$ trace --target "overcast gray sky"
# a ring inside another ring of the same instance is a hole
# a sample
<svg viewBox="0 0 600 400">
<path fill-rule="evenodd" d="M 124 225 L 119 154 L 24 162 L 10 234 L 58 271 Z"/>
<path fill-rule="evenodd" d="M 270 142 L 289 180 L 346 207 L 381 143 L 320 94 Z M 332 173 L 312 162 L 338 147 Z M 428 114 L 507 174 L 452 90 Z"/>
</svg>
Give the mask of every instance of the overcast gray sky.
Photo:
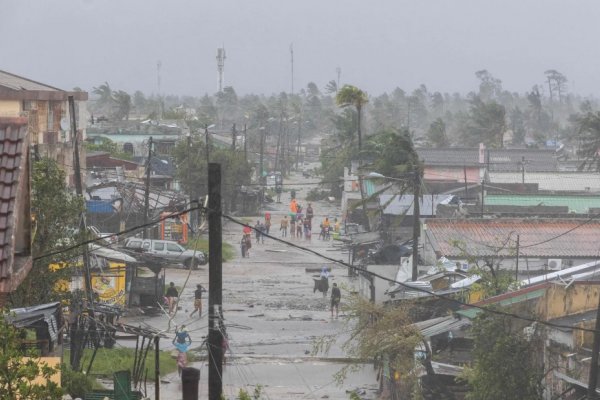
<svg viewBox="0 0 600 400">
<path fill-rule="evenodd" d="M 374 95 L 398 87 L 411 91 L 423 82 L 431 90 L 465 93 L 477 87 L 475 70 L 488 69 L 508 90 L 522 92 L 543 81 L 545 69 L 557 69 L 569 77 L 569 90 L 585 95 L 597 95 L 600 89 L 599 61 L 597 40 L 600 36 L 600 3 L 594 0 L 563 1 L 549 0 L 412 0 L 212 0 L 0 0 L 0 69 L 67 89 L 79 86 L 87 90 L 107 80 L 114 90 L 157 92 L 156 62 L 162 60 L 162 92 L 166 94 L 199 95 L 216 92 L 216 48 L 224 44 L 226 49 L 225 84 L 233 86 L 239 94 L 290 91 L 290 43 L 294 44 L 296 90 L 312 80 L 321 88 L 336 75 L 336 66 L 342 69 L 341 82 L 355 84 Z"/>
</svg>

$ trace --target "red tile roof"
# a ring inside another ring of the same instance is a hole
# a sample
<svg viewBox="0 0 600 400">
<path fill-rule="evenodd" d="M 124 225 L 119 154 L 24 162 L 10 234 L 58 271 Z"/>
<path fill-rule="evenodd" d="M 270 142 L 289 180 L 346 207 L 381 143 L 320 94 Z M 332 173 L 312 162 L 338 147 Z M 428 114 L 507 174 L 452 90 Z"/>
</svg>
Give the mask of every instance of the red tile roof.
<svg viewBox="0 0 600 400">
<path fill-rule="evenodd" d="M 591 220 L 565 219 L 561 220 L 535 219 L 467 219 L 459 220 L 431 219 L 426 222 L 426 237 L 438 255 L 449 257 L 462 257 L 466 254 L 477 257 L 492 256 L 497 254 L 511 257 L 515 257 L 517 235 L 519 235 L 519 255 L 526 257 L 563 258 L 600 258 L 600 219 Z"/>
<path fill-rule="evenodd" d="M 17 195 L 20 188 L 20 180 L 29 179 L 25 174 L 22 164 L 27 157 L 28 148 L 26 144 L 27 118 L 0 118 L 0 281 L 12 278 L 14 258 L 14 231 L 16 217 L 29 219 L 29 215 L 25 216 L 14 216 Z M 29 186 L 27 182 L 27 191 Z"/>
</svg>

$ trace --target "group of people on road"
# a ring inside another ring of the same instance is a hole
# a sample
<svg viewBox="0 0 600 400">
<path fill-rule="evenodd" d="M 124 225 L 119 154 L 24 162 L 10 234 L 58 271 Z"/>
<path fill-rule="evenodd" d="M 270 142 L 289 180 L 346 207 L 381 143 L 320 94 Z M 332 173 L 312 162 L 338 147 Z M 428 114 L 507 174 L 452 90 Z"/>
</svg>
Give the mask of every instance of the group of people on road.
<svg viewBox="0 0 600 400">
<path fill-rule="evenodd" d="M 303 238 L 308 241 L 311 241 L 312 224 L 312 220 L 314 216 L 314 211 L 311 203 L 308 203 L 305 214 L 303 208 L 293 196 L 289 206 L 289 220 L 287 215 L 284 215 L 280 222 L 280 237 L 287 237 L 288 229 L 289 226 L 290 237 L 301 239 Z"/>
</svg>

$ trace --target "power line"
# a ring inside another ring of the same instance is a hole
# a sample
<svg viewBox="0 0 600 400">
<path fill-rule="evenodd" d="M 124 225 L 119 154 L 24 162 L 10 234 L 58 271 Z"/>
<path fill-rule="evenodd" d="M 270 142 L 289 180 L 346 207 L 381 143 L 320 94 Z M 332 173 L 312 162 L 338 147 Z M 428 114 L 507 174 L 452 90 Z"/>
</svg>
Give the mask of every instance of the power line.
<svg viewBox="0 0 600 400">
<path fill-rule="evenodd" d="M 411 290 L 424 293 L 437 298 L 458 304 L 464 307 L 478 309 L 484 312 L 500 315 L 522 320 L 529 322 L 542 324 L 554 328 L 565 329 L 569 329 L 595 333 L 600 332 L 593 329 L 557 324 L 533 318 L 493 309 L 468 303 L 418 287 L 414 287 L 403 282 L 399 282 L 395 280 L 360 267 L 351 265 L 341 260 L 337 260 L 311 249 L 261 232 L 261 234 L 275 241 L 308 253 L 337 264 L 360 271 L 361 272 L 398 285 Z M 49 253 L 33 258 L 36 260 L 54 255 L 63 253 L 81 246 L 93 243 L 102 240 L 102 237 L 90 240 L 84 241 L 62 250 Z M 179 212 L 167 217 L 152 221 L 145 225 L 149 226 L 170 217 L 183 214 L 198 209 L 203 209 L 210 212 L 212 211 L 206 207 L 198 206 Z M 221 217 L 241 226 L 257 231 L 253 226 L 244 223 L 229 215 L 221 213 Z M 119 236 L 145 227 L 143 224 L 111 235 L 112 236 Z M 561 236 L 567 234 L 577 228 L 576 227 L 560 235 Z M 600 217 L 600 215 L 593 217 L 595 218 Z M 550 241 L 554 239 L 550 239 L 544 242 Z"/>
</svg>

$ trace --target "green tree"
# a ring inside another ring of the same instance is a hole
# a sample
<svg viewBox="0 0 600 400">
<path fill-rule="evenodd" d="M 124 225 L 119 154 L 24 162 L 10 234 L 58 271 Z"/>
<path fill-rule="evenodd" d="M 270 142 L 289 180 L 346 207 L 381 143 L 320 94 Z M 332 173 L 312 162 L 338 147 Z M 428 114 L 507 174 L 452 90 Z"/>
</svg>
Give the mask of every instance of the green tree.
<svg viewBox="0 0 600 400">
<path fill-rule="evenodd" d="M 113 100 L 112 91 L 107 81 L 97 87 L 93 87 L 92 93 L 99 96 L 97 103 L 100 108 L 104 108 L 111 105 Z"/>
<path fill-rule="evenodd" d="M 13 306 L 28 306 L 60 300 L 67 295 L 55 292 L 55 283 L 61 279 L 69 278 L 72 271 L 68 268 L 64 268 L 58 271 L 51 272 L 48 267 L 50 263 L 72 262 L 78 259 L 81 254 L 81 248 L 67 250 L 74 244 L 80 242 L 87 234 L 78 231 L 80 215 L 84 207 L 83 200 L 68 190 L 65 181 L 65 173 L 54 159 L 44 158 L 33 163 L 32 180 L 32 193 L 31 208 L 34 219 L 32 233 L 33 238 L 32 253 L 35 258 L 32 269 L 24 281 L 10 297 L 10 301 Z M 49 256 L 44 255 L 58 251 L 56 255 Z"/>
<path fill-rule="evenodd" d="M 344 306 L 354 318 L 348 321 L 350 337 L 341 346 L 348 356 L 358 359 L 369 360 L 388 360 L 390 369 L 399 373 L 403 382 L 415 383 L 415 350 L 422 342 L 422 337 L 418 328 L 413 325 L 409 315 L 411 305 L 405 302 L 399 305 L 386 306 L 373 303 L 365 299 L 357 293 L 350 293 Z M 314 342 L 313 353 L 326 353 L 337 340 L 337 336 L 326 336 L 318 339 Z M 341 382 L 345 379 L 348 372 L 360 367 L 356 365 L 347 365 L 335 374 L 336 381 Z"/>
<path fill-rule="evenodd" d="M 124 119 L 129 120 L 129 116 L 131 111 L 132 104 L 131 97 L 127 92 L 120 90 L 113 93 L 113 99 L 116 106 L 115 114 L 115 118 L 120 120 Z"/>
<path fill-rule="evenodd" d="M 358 144 L 359 152 L 362 148 L 362 135 L 361 128 L 362 110 L 364 106 L 368 101 L 368 95 L 360 89 L 351 85 L 344 85 L 338 92 L 336 96 L 336 101 L 337 105 L 343 108 L 351 106 L 355 108 L 357 113 L 357 123 L 356 128 L 358 140 Z"/>
<path fill-rule="evenodd" d="M 526 337 L 523 332 L 523 326 L 510 317 L 482 312 L 474 321 L 471 333 L 474 339 L 474 348 L 473 352 L 474 360 L 472 367 L 467 369 L 465 373 L 470 389 L 467 398 L 473 400 L 510 400 L 514 399 L 529 400 L 535 400 L 542 399 L 543 385 L 542 387 L 543 371 L 536 359 L 537 349 L 540 342 L 534 337 Z"/>
<path fill-rule="evenodd" d="M 446 132 L 446 126 L 444 122 L 441 118 L 438 118 L 432 122 L 427 132 L 427 139 L 434 147 L 441 148 L 449 146 L 449 141 Z"/>
<path fill-rule="evenodd" d="M 467 128 L 464 134 L 464 138 L 467 143 L 471 145 L 475 145 L 481 142 L 490 147 L 503 147 L 503 138 L 506 127 L 506 112 L 505 107 L 493 101 L 487 102 L 483 102 L 480 97 L 475 96 L 471 101 L 468 124 Z"/>
<path fill-rule="evenodd" d="M 363 170 L 369 169 L 371 171 L 377 172 L 385 176 L 394 177 L 406 176 L 406 172 L 413 172 L 416 168 L 418 164 L 418 157 L 407 129 L 400 131 L 393 129 L 387 129 L 370 136 L 362 152 L 363 158 L 371 161 L 363 167 Z"/>
<path fill-rule="evenodd" d="M 121 159 L 129 160 L 133 159 L 132 158 L 131 154 L 124 152 L 120 146 L 108 138 L 102 138 L 101 143 L 97 144 L 93 143 L 85 143 L 85 148 L 88 152 L 92 151 L 107 152 L 113 157 Z"/>
<path fill-rule="evenodd" d="M 60 387 L 49 379 L 59 370 L 41 362 L 35 353 L 22 351 L 20 344 L 20 332 L 6 320 L 6 312 L 1 312 L 0 317 L 0 336 L 2 340 L 0 347 L 0 398 L 7 400 L 18 400 L 22 399 L 37 400 L 60 399 L 63 393 Z M 38 377 L 42 378 L 42 383 L 35 383 Z"/>
<path fill-rule="evenodd" d="M 580 142 L 581 143 L 579 153 L 585 160 L 580 167 L 580 169 L 593 169 L 599 171 L 600 169 L 600 158 L 599 154 L 600 146 L 600 112 L 589 112 L 585 114 L 576 116 L 575 120 Z"/>
</svg>

